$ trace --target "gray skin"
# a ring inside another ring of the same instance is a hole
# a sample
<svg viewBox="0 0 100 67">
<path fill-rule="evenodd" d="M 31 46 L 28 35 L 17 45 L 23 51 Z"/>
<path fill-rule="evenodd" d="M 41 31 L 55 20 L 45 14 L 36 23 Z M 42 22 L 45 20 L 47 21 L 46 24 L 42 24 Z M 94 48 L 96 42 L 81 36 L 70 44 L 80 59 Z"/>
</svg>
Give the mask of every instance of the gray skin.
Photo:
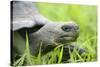
<svg viewBox="0 0 100 67">
<path fill-rule="evenodd" d="M 23 37 L 23 32 L 25 36 L 26 33 L 24 32 L 31 30 L 31 34 L 30 32 L 28 32 L 29 38 L 29 44 L 30 50 L 33 55 L 37 54 L 39 50 L 40 45 L 41 47 L 40 43 L 42 43 L 42 51 L 47 51 L 49 48 L 52 49 L 50 51 L 57 46 L 60 44 L 64 44 L 64 46 L 67 46 L 71 45 L 73 44 L 71 43 L 76 41 L 79 34 L 79 27 L 76 23 L 71 21 L 65 22 L 59 23 L 61 22 L 54 22 L 49 20 L 39 13 L 34 3 L 32 2 L 18 1 L 14 1 L 11 3 L 12 9 L 12 16 L 11 20 L 12 24 L 13 42 L 13 50 L 19 54 L 20 55 L 24 53 L 25 49 L 25 45 L 26 41 L 25 42 L 25 37 Z M 68 53 L 69 56 L 68 49 L 65 47 L 64 47 L 65 53 L 66 51 L 65 55 L 66 54 Z M 68 58 L 68 56 L 64 56 L 64 58 Z M 21 32 L 21 33 L 19 32 L 20 30 Z M 72 50 L 74 48 L 73 46 Z M 54 47 L 52 48 L 49 47 Z"/>
<path fill-rule="evenodd" d="M 31 45 L 32 50 L 32 54 L 35 54 L 37 50 L 38 48 L 39 50 L 40 44 L 41 42 L 42 44 L 42 49 L 44 50 L 49 49 L 46 47 L 50 46 L 55 47 L 59 45 L 60 44 L 65 44 L 63 45 L 68 46 L 66 45 L 72 42 L 76 41 L 77 38 L 79 34 L 79 29 L 78 25 L 73 22 L 66 22 L 68 23 L 63 24 L 65 23 L 49 23 L 43 26 L 41 29 L 36 32 L 29 35 L 30 47 Z"/>
</svg>

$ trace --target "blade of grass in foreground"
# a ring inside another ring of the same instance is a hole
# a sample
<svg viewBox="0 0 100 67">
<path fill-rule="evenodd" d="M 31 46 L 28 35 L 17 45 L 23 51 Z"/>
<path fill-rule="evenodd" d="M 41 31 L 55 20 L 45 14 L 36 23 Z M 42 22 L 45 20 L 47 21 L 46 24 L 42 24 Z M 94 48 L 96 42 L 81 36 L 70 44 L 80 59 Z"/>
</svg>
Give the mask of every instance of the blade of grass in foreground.
<svg viewBox="0 0 100 67">
<path fill-rule="evenodd" d="M 24 53 L 21 58 L 16 61 L 13 65 L 14 66 L 22 66 L 23 63 L 25 59 L 26 53 Z"/>
<path fill-rule="evenodd" d="M 26 55 L 27 63 L 30 65 L 32 65 L 31 56 L 30 52 L 29 45 L 28 33 L 26 31 L 26 51 L 25 49 Z"/>
<path fill-rule="evenodd" d="M 42 46 L 42 42 L 41 40 L 39 51 L 37 58 L 37 64 L 41 64 L 41 50 Z"/>
<path fill-rule="evenodd" d="M 58 57 L 58 63 L 61 63 L 63 54 L 63 47 L 62 45 L 61 50 Z"/>
</svg>

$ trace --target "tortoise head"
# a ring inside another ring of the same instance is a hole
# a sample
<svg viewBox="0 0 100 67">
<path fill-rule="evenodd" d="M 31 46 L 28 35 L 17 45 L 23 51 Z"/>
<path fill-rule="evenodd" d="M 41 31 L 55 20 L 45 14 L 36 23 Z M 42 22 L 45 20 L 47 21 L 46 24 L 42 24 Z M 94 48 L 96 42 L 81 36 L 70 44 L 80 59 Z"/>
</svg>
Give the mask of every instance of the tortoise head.
<svg viewBox="0 0 100 67">
<path fill-rule="evenodd" d="M 49 43 L 49 42 L 52 43 L 50 42 L 55 43 L 59 43 L 63 44 L 76 41 L 79 34 L 79 27 L 76 23 L 72 22 L 62 23 L 56 23 L 52 22 L 54 23 L 49 23 L 45 25 L 37 32 L 36 33 L 40 35 L 40 39 L 43 41 Z M 42 38 L 43 39 L 41 39 L 41 38 Z"/>
<path fill-rule="evenodd" d="M 73 42 L 76 41 L 79 35 L 79 26 L 76 24 L 72 22 L 70 22 L 60 26 L 60 31 L 57 31 L 60 32 L 55 38 L 55 42 L 64 44 L 65 43 Z M 60 31 L 61 31 L 61 32 Z"/>
</svg>

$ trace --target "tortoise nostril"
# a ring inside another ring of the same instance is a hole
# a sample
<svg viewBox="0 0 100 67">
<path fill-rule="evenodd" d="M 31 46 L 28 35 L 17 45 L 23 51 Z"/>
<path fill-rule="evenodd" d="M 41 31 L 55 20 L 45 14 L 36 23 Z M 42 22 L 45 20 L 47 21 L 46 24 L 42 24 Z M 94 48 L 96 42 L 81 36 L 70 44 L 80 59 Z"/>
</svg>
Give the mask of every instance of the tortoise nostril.
<svg viewBox="0 0 100 67">
<path fill-rule="evenodd" d="M 65 25 L 61 27 L 62 30 L 66 32 L 68 32 L 72 30 L 73 26 L 67 25 Z"/>
</svg>

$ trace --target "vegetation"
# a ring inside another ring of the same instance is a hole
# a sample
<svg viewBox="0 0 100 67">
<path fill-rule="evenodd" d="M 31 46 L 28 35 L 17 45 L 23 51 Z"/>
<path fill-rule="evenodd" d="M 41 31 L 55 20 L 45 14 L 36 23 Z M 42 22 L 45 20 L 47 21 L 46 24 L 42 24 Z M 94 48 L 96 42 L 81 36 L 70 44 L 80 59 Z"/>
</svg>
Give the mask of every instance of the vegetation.
<svg viewBox="0 0 100 67">
<path fill-rule="evenodd" d="M 41 14 L 42 14 L 49 19 L 53 21 L 59 21 L 57 22 L 62 21 L 66 22 L 68 21 L 72 21 L 76 22 L 79 25 L 80 29 L 80 34 L 78 39 L 77 39 L 76 43 L 78 46 L 87 50 L 88 54 L 85 54 L 79 55 L 77 50 L 73 49 L 75 50 L 72 52 L 70 52 L 70 57 L 69 62 L 73 63 L 74 61 L 74 63 L 81 62 L 88 62 L 97 61 L 97 7 L 94 5 L 88 6 L 90 5 L 74 5 L 68 4 L 70 5 L 66 4 L 59 4 L 43 3 L 36 3 L 37 6 Z M 61 62 L 62 58 L 63 51 L 63 47 L 64 46 L 60 45 L 57 47 L 51 52 L 47 53 L 47 54 L 42 56 L 41 53 L 41 46 L 40 48 L 38 56 L 32 56 L 30 53 L 30 51 L 29 46 L 27 32 L 26 34 L 26 49 L 22 56 L 13 64 L 14 66 L 19 65 L 17 66 L 24 65 L 29 65 L 46 64 L 50 64 L 63 63 Z M 79 59 L 77 61 L 76 57 L 77 55 Z M 58 56 L 58 61 L 57 59 Z M 42 46 L 42 43 L 41 44 Z M 60 48 L 62 49 L 59 49 Z"/>
</svg>

